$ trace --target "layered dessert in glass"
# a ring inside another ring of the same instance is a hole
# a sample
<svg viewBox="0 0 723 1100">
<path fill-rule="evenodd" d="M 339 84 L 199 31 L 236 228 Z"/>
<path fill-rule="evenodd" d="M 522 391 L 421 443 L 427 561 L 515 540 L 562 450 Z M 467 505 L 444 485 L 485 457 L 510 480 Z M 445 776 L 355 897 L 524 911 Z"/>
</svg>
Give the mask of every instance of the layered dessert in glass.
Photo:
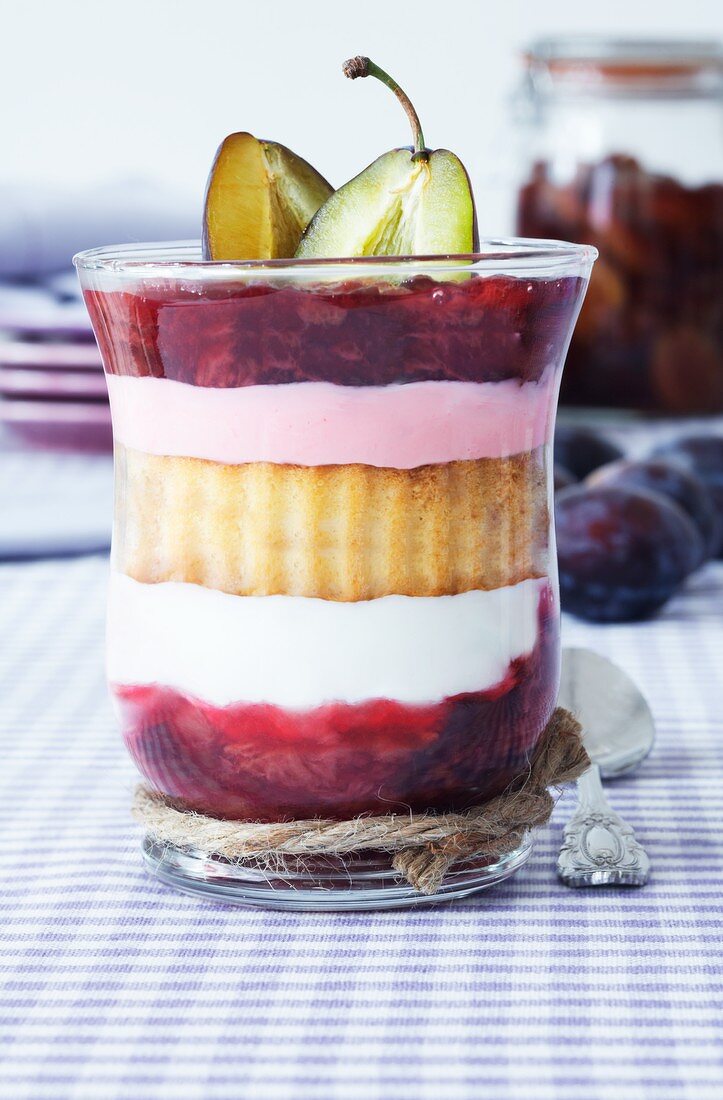
<svg viewBox="0 0 723 1100">
<path fill-rule="evenodd" d="M 502 790 L 523 769 L 556 704 L 559 659 L 558 602 L 552 529 L 550 446 L 562 365 L 595 250 L 546 242 L 484 242 L 476 255 L 448 258 L 215 263 L 202 261 L 197 247 L 136 246 L 85 253 L 77 263 L 107 374 L 115 437 L 117 491 L 108 623 L 108 674 L 126 745 L 149 783 L 185 807 L 222 817 L 265 820 L 467 808 Z"/>
</svg>

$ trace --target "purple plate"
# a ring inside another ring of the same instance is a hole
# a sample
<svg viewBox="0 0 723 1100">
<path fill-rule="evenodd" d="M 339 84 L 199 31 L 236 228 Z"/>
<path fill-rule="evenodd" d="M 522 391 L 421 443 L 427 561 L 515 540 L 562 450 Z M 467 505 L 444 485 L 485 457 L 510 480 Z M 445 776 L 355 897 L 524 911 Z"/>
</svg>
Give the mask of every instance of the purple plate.
<svg viewBox="0 0 723 1100">
<path fill-rule="evenodd" d="M 100 354 L 95 344 L 85 343 L 72 343 L 32 342 L 20 340 L 0 340 L 0 366 L 14 368 L 40 368 L 45 370 L 58 369 L 86 370 L 100 373 L 102 369 Z"/>
<path fill-rule="evenodd" d="M 33 447 L 82 452 L 110 452 L 112 448 L 112 436 L 110 410 L 108 404 L 33 400 L 27 401 L 3 398 L 0 402 L 0 419 L 9 434 Z"/>
<path fill-rule="evenodd" d="M 0 329 L 10 333 L 37 337 L 68 337 L 89 341 L 93 340 L 91 325 L 84 303 L 78 300 L 61 299 L 47 289 L 36 287 L 24 287 L 1 285 L 0 290 Z"/>
<path fill-rule="evenodd" d="M 12 397 L 19 396 L 55 398 L 75 397 L 107 401 L 107 391 L 104 376 L 84 371 L 77 372 L 57 370 L 48 371 L 36 369 L 11 369 L 0 365 L 0 394 Z"/>
</svg>

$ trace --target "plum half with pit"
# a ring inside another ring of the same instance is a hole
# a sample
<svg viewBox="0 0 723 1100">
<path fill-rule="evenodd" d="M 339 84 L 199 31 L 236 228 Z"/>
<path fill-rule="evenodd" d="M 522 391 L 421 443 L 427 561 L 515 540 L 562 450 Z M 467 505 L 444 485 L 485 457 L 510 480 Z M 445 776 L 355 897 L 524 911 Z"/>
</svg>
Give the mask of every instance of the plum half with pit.
<svg viewBox="0 0 723 1100">
<path fill-rule="evenodd" d="M 307 162 L 282 144 L 258 139 L 247 131 L 228 135 L 219 148 L 209 177 L 205 199 L 203 233 L 204 259 L 219 261 L 286 258 L 293 256 L 304 230 L 315 213 L 333 192 L 333 187 Z"/>
<path fill-rule="evenodd" d="M 700 534 L 686 513 L 670 500 L 658 494 L 615 486 L 599 485 L 595 487 L 573 486 L 558 495 L 555 509 L 562 608 L 581 618 L 597 622 L 624 622 L 647 618 L 663 605 L 700 562 L 703 551 Z"/>
<path fill-rule="evenodd" d="M 554 449 L 554 464 L 564 467 L 578 480 L 582 480 L 599 467 L 623 457 L 622 451 L 614 444 L 593 430 L 572 425 L 558 425 L 555 432 Z"/>
<path fill-rule="evenodd" d="M 592 473 L 587 481 L 588 486 L 605 485 L 614 485 L 625 488 L 659 493 L 675 502 L 691 519 L 701 535 L 704 561 L 716 553 L 721 537 L 721 525 L 711 493 L 698 477 L 681 463 L 660 457 L 656 459 L 638 460 L 620 460 L 602 467 Z"/>
</svg>

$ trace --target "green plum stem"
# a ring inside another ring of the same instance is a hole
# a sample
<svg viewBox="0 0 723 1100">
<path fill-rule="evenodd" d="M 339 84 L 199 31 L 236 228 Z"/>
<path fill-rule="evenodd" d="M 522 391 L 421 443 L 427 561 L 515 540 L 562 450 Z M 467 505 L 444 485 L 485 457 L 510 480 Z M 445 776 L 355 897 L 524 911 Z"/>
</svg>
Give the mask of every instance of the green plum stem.
<svg viewBox="0 0 723 1100">
<path fill-rule="evenodd" d="M 367 57 L 358 56 L 344 63 L 343 70 L 346 76 L 352 78 L 372 76 L 379 80 L 393 92 L 403 106 L 412 127 L 414 143 L 413 159 L 426 159 L 427 153 L 420 119 L 409 97 L 395 80 L 384 70 Z"/>
</svg>

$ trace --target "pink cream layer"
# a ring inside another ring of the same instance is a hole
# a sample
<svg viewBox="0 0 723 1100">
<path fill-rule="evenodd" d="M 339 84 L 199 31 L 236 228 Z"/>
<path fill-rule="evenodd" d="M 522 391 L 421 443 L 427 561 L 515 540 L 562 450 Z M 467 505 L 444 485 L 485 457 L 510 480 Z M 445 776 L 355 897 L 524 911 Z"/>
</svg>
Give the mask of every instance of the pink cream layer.
<svg viewBox="0 0 723 1100">
<path fill-rule="evenodd" d="M 502 457 L 534 449 L 547 439 L 557 373 L 549 371 L 538 381 L 521 384 L 514 380 L 483 382 L 430 381 L 375 387 L 349 387 L 320 381 L 217 389 L 200 387 L 167 379 L 107 376 L 115 436 L 125 446 L 157 455 L 189 456 L 229 464 L 265 462 L 313 465 L 356 463 L 403 469 L 447 461 Z"/>
</svg>

